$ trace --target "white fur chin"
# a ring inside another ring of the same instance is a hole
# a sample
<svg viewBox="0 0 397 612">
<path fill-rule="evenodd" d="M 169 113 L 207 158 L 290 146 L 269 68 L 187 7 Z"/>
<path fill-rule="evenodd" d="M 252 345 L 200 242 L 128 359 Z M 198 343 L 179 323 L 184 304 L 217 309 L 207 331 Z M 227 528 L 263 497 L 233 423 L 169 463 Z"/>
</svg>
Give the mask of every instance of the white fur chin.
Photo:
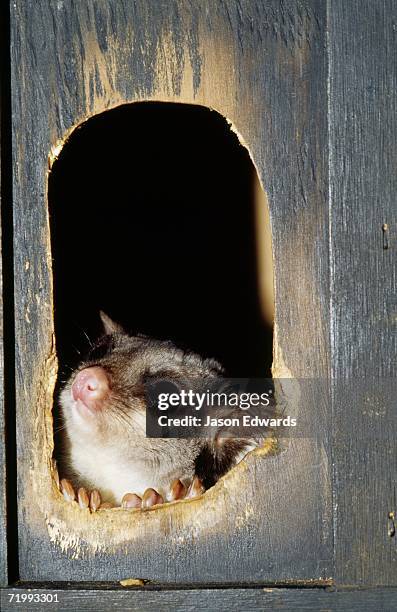
<svg viewBox="0 0 397 612">
<path fill-rule="evenodd" d="M 99 490 L 103 501 L 108 501 L 120 505 L 125 493 L 134 493 L 142 497 L 147 488 L 154 488 L 165 499 L 169 498 L 169 488 L 172 481 L 178 477 L 183 483 L 190 482 L 193 474 L 183 474 L 179 471 L 173 470 L 167 472 L 156 470 L 142 462 L 123 461 L 119 449 L 111 448 L 105 448 L 97 449 L 91 446 L 88 450 L 80 446 L 73 449 L 71 455 L 71 462 L 75 471 L 84 475 L 84 479 L 91 489 L 95 488 Z"/>
</svg>

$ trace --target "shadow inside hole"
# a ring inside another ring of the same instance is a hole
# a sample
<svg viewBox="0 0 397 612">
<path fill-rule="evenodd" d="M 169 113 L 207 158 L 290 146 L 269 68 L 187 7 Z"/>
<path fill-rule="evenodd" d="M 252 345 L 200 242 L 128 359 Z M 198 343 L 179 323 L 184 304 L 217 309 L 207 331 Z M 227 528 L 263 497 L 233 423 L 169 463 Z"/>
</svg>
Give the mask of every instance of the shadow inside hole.
<svg viewBox="0 0 397 612">
<path fill-rule="evenodd" d="M 272 326 L 263 319 L 259 292 L 255 221 L 256 172 L 247 152 L 221 115 L 204 107 L 169 103 L 138 103 L 120 107 L 92 118 L 73 132 L 53 166 L 49 179 L 49 199 L 53 262 L 56 342 L 61 374 L 59 379 L 65 379 L 88 349 L 88 338 L 94 339 L 102 332 L 97 311 L 102 309 L 131 332 L 169 339 L 207 357 L 215 357 L 225 366 L 229 376 L 269 377 L 272 358 Z"/>
</svg>

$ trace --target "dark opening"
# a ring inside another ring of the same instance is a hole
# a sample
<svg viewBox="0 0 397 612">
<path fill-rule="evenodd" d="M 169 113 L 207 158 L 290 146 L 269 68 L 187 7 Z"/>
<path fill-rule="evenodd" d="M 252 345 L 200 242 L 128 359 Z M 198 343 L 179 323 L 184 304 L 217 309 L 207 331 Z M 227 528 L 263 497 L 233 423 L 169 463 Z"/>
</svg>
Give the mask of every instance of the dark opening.
<svg viewBox="0 0 397 612">
<path fill-rule="evenodd" d="M 87 337 L 96 338 L 100 332 L 98 312 L 101 308 L 130 331 L 168 339 L 208 357 L 214 357 L 222 362 L 231 376 L 269 376 L 272 357 L 272 328 L 263 318 L 260 303 L 255 225 L 255 170 L 248 154 L 222 116 L 204 107 L 166 103 L 138 103 L 117 108 L 90 119 L 72 134 L 52 168 L 49 183 L 49 196 L 54 277 L 56 341 L 61 370 L 75 366 L 88 347 Z"/>
</svg>

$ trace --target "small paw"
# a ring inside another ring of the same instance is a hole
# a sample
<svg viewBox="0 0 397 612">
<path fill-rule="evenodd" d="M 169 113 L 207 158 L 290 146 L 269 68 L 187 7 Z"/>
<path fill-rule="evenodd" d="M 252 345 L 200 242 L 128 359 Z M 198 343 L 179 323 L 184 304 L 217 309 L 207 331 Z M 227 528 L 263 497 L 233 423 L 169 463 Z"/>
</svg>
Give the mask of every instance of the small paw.
<svg viewBox="0 0 397 612">
<path fill-rule="evenodd" d="M 183 499 L 190 499 L 198 496 L 204 493 L 205 489 L 201 480 L 195 476 L 188 489 L 179 479 L 175 479 L 171 484 L 169 491 L 165 500 L 154 488 L 147 488 L 142 497 L 141 497 L 134 493 L 126 493 L 123 497 L 121 506 L 126 509 L 140 509 L 144 510 L 152 507 L 156 505 L 160 505 L 166 502 L 171 502 Z"/>
<path fill-rule="evenodd" d="M 167 497 L 167 501 L 173 501 L 183 499 L 188 499 L 196 497 L 204 493 L 205 489 L 201 480 L 196 476 L 195 476 L 189 486 L 187 487 L 178 479 L 174 480 L 172 484 L 171 483 L 170 493 Z"/>
<path fill-rule="evenodd" d="M 77 493 L 69 479 L 60 479 L 60 490 L 67 502 L 72 502 L 76 501 L 81 509 L 88 509 L 92 512 L 95 512 L 100 509 L 112 508 L 114 506 L 107 502 L 102 502 L 99 491 L 95 489 L 89 492 L 83 487 L 78 488 Z"/>
<path fill-rule="evenodd" d="M 155 505 L 159 505 L 164 503 L 164 499 L 156 490 L 152 488 L 147 488 L 142 497 L 132 493 L 126 493 L 123 497 L 121 507 L 128 509 L 146 509 L 151 507 Z"/>
<path fill-rule="evenodd" d="M 171 484 L 165 499 L 162 495 L 152 488 L 147 488 L 142 497 L 134 493 L 127 493 L 122 497 L 121 507 L 127 509 L 140 509 L 145 510 L 158 505 L 184 499 L 191 499 L 201 495 L 206 491 L 202 482 L 196 475 L 188 487 L 179 479 L 175 479 Z M 88 509 L 92 512 L 104 509 L 110 509 L 116 506 L 108 502 L 102 502 L 99 491 L 95 489 L 89 492 L 85 487 L 81 487 L 76 491 L 71 481 L 65 478 L 59 479 L 55 461 L 53 461 L 52 470 L 54 480 L 66 501 L 71 502 L 75 502 L 83 509 Z"/>
</svg>

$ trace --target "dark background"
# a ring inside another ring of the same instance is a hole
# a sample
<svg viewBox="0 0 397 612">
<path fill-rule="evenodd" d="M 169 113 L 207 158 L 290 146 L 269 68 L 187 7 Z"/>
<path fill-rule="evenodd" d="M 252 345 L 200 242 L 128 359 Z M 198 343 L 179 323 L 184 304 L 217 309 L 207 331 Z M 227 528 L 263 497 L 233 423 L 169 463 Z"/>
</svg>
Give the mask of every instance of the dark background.
<svg viewBox="0 0 397 612">
<path fill-rule="evenodd" d="M 156 337 L 170 339 L 205 356 L 219 358 L 231 376 L 269 376 L 272 356 L 272 332 L 261 317 L 258 295 L 253 198 L 255 171 L 247 151 L 240 144 L 224 118 L 205 107 L 166 103 L 137 103 L 123 106 L 90 119 L 73 132 L 53 166 L 49 181 L 49 196 L 54 278 L 56 338 L 61 368 L 74 367 L 88 346 L 87 336 L 93 341 L 101 332 L 98 313 L 101 308 L 132 333 L 140 332 Z"/>
</svg>

